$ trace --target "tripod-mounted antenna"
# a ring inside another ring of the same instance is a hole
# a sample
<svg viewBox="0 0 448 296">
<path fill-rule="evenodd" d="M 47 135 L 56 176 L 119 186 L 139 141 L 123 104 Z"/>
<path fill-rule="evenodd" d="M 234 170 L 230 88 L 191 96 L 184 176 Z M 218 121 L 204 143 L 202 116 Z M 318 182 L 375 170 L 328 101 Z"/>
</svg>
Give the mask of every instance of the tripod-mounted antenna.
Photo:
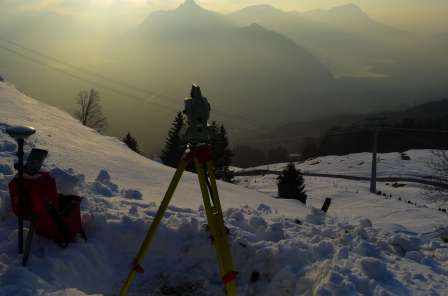
<svg viewBox="0 0 448 296">
<path fill-rule="evenodd" d="M 19 208 L 23 209 L 25 204 L 26 196 L 24 185 L 24 146 L 25 140 L 35 133 L 36 131 L 33 127 L 25 126 L 13 126 L 6 129 L 6 133 L 11 137 L 16 140 L 18 145 L 17 154 L 18 159 L 17 166 L 17 174 L 19 198 Z M 23 240 L 24 234 L 24 219 L 23 215 L 18 215 L 18 253 L 21 254 L 24 252 Z M 27 247 L 22 261 L 22 265 L 26 265 L 29 253 L 29 248 Z M 27 242 L 32 239 L 34 229 L 32 224 L 28 233 Z"/>
</svg>

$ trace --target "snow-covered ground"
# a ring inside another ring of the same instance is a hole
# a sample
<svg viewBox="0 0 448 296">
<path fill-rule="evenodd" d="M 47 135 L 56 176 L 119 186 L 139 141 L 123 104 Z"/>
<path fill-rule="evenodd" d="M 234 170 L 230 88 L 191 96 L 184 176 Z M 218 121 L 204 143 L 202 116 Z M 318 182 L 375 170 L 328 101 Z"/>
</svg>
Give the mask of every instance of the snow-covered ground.
<svg viewBox="0 0 448 296">
<path fill-rule="evenodd" d="M 378 177 L 400 177 L 427 178 L 435 173 L 431 164 L 438 159 L 432 154 L 430 150 L 411 150 L 404 153 L 411 159 L 406 160 L 402 159 L 401 154 L 397 152 L 393 153 L 388 153 L 378 154 L 377 171 Z M 370 177 L 371 171 L 371 164 L 372 158 L 371 153 L 358 153 L 340 156 L 331 156 L 319 157 L 315 159 L 311 159 L 297 164 L 297 168 L 300 168 L 303 172 L 348 175 L 364 177 Z M 265 165 L 254 168 L 245 169 L 245 170 L 260 169 L 265 169 L 275 171 L 281 171 L 286 165 L 286 163 L 280 163 L 278 164 Z"/>
<path fill-rule="evenodd" d="M 392 231 L 398 227 L 404 227 L 411 231 L 422 233 L 429 232 L 439 227 L 448 226 L 448 215 L 437 210 L 441 203 L 428 200 L 426 188 L 414 183 L 402 183 L 403 187 L 394 188 L 391 183 L 378 183 L 377 189 L 381 191 L 382 195 L 370 194 L 369 189 L 370 183 L 365 181 L 355 181 L 316 177 L 305 177 L 306 189 L 308 196 L 307 206 L 319 208 L 323 205 L 325 198 L 333 198 L 329 214 L 348 221 L 359 220 L 365 218 L 371 219 L 377 227 Z M 277 197 L 277 175 L 268 175 L 263 176 L 243 177 L 238 177 L 237 182 L 247 188 L 271 195 L 273 199 Z"/>
<path fill-rule="evenodd" d="M 21 94 L 12 87 L 0 82 L 0 180 L 1 212 L 0 237 L 0 295 L 80 295 L 93 294 L 116 295 L 122 281 L 129 270 L 129 265 L 155 213 L 172 174 L 173 170 L 133 153 L 116 139 L 102 136 L 80 124 L 66 113 L 38 102 Z M 343 183 L 339 181 L 315 179 L 310 187 L 311 204 L 304 208 L 298 201 L 271 198 L 274 182 L 265 175 L 264 183 L 255 179 L 247 179 L 248 187 L 219 183 L 226 223 L 230 230 L 230 240 L 238 274 L 239 295 L 444 295 L 448 289 L 448 245 L 441 240 L 443 230 L 434 230 L 439 226 L 446 226 L 446 217 L 431 209 L 423 209 L 417 213 L 413 207 L 403 210 L 404 204 L 369 195 L 365 183 Z M 79 241 L 64 249 L 43 238 L 35 237 L 28 267 L 20 267 L 20 256 L 16 254 L 17 234 L 15 217 L 11 214 L 8 203 L 7 183 L 12 179 L 15 144 L 4 132 L 6 125 L 27 124 L 35 126 L 38 131 L 26 148 L 41 147 L 50 151 L 47 167 L 56 178 L 61 191 L 78 193 L 86 197 L 81 208 L 86 221 L 88 242 Z M 143 265 L 146 271 L 138 276 L 132 290 L 134 295 L 223 295 L 215 254 L 208 235 L 197 182 L 194 174 L 186 174 Z M 326 196 L 335 198 L 327 216 L 309 206 L 320 206 L 321 200 Z M 374 207 L 365 209 L 361 200 L 368 200 Z M 398 212 L 395 217 L 391 212 L 394 206 Z"/>
</svg>

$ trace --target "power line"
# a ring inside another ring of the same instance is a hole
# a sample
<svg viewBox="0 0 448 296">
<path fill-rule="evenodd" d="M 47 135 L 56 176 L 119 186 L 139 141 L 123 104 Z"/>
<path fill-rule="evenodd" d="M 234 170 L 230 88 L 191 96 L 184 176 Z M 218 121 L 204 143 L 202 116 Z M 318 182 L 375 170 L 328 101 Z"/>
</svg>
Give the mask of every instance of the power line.
<svg viewBox="0 0 448 296">
<path fill-rule="evenodd" d="M 102 83 L 98 82 L 93 82 L 80 76 L 51 65 L 38 60 L 32 57 L 28 56 L 16 51 L 6 47 L 0 45 L 0 49 L 4 50 L 41 66 L 54 70 L 69 76 L 73 78 L 90 84 L 94 84 L 104 89 L 116 94 L 132 98 L 140 101 L 144 100 L 148 103 L 154 105 L 163 109 L 168 109 L 172 111 L 177 111 L 179 110 L 156 102 L 147 102 L 145 99 L 111 87 Z"/>
<path fill-rule="evenodd" d="M 16 42 L 0 37 L 0 41 L 2 41 L 12 45 L 26 51 L 28 51 L 43 58 L 60 64 L 66 67 L 74 69 L 75 71 L 88 73 L 89 76 L 93 76 L 113 84 L 120 85 L 131 90 L 146 94 L 152 97 L 159 98 L 165 98 L 172 101 L 172 98 L 166 95 L 156 92 L 147 90 L 125 82 L 116 80 L 98 73 L 86 68 L 71 64 L 58 58 L 53 57 L 31 48 L 25 46 Z M 232 118 L 241 122 L 248 123 L 254 127 L 250 128 L 242 128 L 248 131 L 260 133 L 258 131 L 257 124 L 250 122 L 245 118 L 239 115 L 233 114 L 219 110 L 214 110 L 214 113 L 228 118 Z M 161 106 L 165 105 L 158 103 L 150 102 L 148 103 L 155 104 Z M 166 106 L 164 107 L 168 108 L 174 111 L 175 107 L 171 107 Z M 131 97 L 136 98 L 135 96 L 128 95 Z M 22 58 L 26 55 L 21 54 Z M 58 68 L 60 72 L 64 72 Z M 147 99 L 143 99 L 147 103 Z M 8 51 L 12 51 L 9 48 Z M 85 78 L 83 81 L 87 81 Z M 175 111 L 178 111 L 177 107 Z M 105 88 L 104 84 L 102 87 Z"/>
</svg>

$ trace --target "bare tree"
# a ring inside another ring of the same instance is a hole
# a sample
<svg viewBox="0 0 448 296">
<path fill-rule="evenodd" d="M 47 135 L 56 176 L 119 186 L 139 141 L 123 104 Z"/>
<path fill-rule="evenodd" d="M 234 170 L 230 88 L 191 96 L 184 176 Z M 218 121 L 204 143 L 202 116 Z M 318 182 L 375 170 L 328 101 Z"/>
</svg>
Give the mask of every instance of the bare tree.
<svg viewBox="0 0 448 296">
<path fill-rule="evenodd" d="M 107 121 L 105 116 L 103 115 L 101 106 L 99 93 L 96 90 L 92 89 L 89 91 L 83 90 L 78 94 L 77 99 L 77 104 L 79 109 L 75 113 L 75 117 L 84 125 L 96 130 L 100 132 L 104 131 L 107 126 Z"/>
</svg>

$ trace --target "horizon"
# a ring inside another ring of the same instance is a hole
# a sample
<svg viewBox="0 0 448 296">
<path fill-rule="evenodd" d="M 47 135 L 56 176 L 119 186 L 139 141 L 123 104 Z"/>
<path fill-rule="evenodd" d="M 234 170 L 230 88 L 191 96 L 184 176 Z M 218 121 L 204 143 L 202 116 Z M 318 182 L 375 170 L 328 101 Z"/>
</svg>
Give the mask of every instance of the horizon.
<svg viewBox="0 0 448 296">
<path fill-rule="evenodd" d="M 301 14 L 254 9 L 232 14 L 198 13 L 199 8 L 171 11 L 186 1 L 172 0 L 161 6 L 160 1 L 71 1 L 49 0 L 19 1 L 4 0 L 0 2 L 0 9 L 5 17 L 0 18 L 0 49 L 3 54 L 0 64 L 0 72 L 21 89 L 46 102 L 72 112 L 74 107 L 73 98 L 80 90 L 96 88 L 104 99 L 105 114 L 111 121 L 106 133 L 117 137 L 130 130 L 140 138 L 142 149 L 149 154 L 158 151 L 174 109 L 180 108 L 178 98 L 184 98 L 186 88 L 193 82 L 202 85 L 218 110 L 235 115 L 231 117 L 217 116 L 218 121 L 224 120 L 232 132 L 234 141 L 241 142 L 255 141 L 254 136 L 243 129 L 235 118 L 247 118 L 260 127 L 268 124 L 274 128 L 298 120 L 306 122 L 338 115 L 398 110 L 413 103 L 421 103 L 446 97 L 446 42 L 444 37 L 413 34 L 377 20 L 366 8 L 371 1 L 308 1 L 294 2 L 296 8 L 316 8 L 326 9 L 335 5 L 361 5 L 360 10 L 349 6 L 324 12 Z M 249 5 L 271 5 L 287 12 L 290 1 L 243 1 L 233 5 L 238 8 Z M 193 1 L 203 9 L 217 11 L 222 1 Z M 268 120 L 263 113 L 273 108 L 277 111 Z M 127 101 L 128 114 L 122 112 L 121 103 Z M 168 107 L 159 112 L 152 105 Z M 166 12 L 149 14 L 161 8 Z M 259 29 L 249 26 L 253 23 L 260 24 Z M 280 92 L 282 100 L 274 100 Z M 235 113 L 235 106 L 242 106 Z M 151 129 L 144 128 L 149 122 Z M 9 7 L 10 16 L 4 7 Z"/>
<path fill-rule="evenodd" d="M 306 0 L 298 1 L 284 0 L 280 1 L 266 0 L 249 0 L 230 3 L 222 0 L 194 0 L 198 5 L 206 9 L 222 13 L 230 13 L 250 6 L 261 5 L 270 5 L 280 10 L 303 12 L 320 9 L 325 10 L 344 5 L 353 4 L 359 7 L 373 19 L 391 26 L 414 33 L 431 34 L 443 33 L 448 31 L 448 18 L 444 17 L 448 12 L 448 2 L 441 0 L 420 1 L 412 0 L 397 0 L 392 4 L 388 0 L 320 0 L 316 1 Z M 0 3 L 0 7 L 5 11 L 17 13 L 36 12 L 52 12 L 75 16 L 85 16 L 97 18 L 99 21 L 105 17 L 116 14 L 134 24 L 142 21 L 149 13 L 160 10 L 171 10 L 182 4 L 184 0 L 161 1 L 131 0 L 84 0 L 78 1 L 56 0 L 15 1 L 5 0 Z"/>
</svg>

